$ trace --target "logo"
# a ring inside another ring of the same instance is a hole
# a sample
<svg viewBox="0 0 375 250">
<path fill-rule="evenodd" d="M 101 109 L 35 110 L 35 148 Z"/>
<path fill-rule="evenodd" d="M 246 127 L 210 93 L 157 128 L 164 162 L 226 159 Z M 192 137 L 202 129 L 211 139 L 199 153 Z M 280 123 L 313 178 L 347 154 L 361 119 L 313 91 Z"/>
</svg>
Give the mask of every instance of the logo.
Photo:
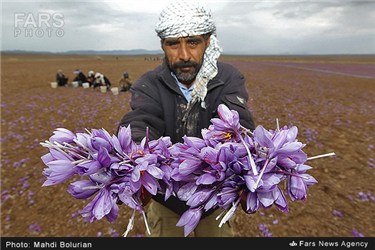
<svg viewBox="0 0 375 250">
<path fill-rule="evenodd" d="M 33 13 L 30 12 L 26 13 L 18 12 L 14 14 L 14 37 L 28 37 L 30 38 L 35 37 L 39 38 L 46 37 L 50 38 L 53 37 L 60 37 L 64 36 L 64 32 L 63 28 L 64 24 L 64 15 L 61 13 L 47 13 L 43 12 Z"/>
<path fill-rule="evenodd" d="M 294 247 L 298 245 L 295 241 L 293 241 L 288 244 L 293 247 Z"/>
</svg>

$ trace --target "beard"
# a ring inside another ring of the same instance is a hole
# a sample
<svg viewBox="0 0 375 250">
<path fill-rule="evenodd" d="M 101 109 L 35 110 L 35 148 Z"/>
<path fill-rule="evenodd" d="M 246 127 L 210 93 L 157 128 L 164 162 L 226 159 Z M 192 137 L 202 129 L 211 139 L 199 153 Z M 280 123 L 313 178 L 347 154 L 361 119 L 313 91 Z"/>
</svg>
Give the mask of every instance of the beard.
<svg viewBox="0 0 375 250">
<path fill-rule="evenodd" d="M 170 69 L 174 74 L 179 81 L 183 83 L 186 82 L 190 82 L 194 81 L 202 65 L 202 63 L 198 63 L 193 61 L 186 61 L 188 62 L 180 61 L 173 64 L 170 64 L 168 60 L 167 61 Z M 192 68 L 188 71 L 182 71 L 183 68 L 188 68 L 188 67 Z"/>
</svg>

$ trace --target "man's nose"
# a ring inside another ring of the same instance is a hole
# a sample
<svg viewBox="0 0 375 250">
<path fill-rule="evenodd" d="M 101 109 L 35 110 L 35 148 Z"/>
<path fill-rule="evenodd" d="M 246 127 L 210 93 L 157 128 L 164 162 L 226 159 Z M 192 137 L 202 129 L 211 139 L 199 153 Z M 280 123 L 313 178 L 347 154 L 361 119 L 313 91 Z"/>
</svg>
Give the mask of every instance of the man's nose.
<svg viewBox="0 0 375 250">
<path fill-rule="evenodd" d="M 181 42 L 180 46 L 179 47 L 179 59 L 183 61 L 188 61 L 192 58 L 191 57 L 190 51 L 186 43 L 185 42 Z"/>
</svg>

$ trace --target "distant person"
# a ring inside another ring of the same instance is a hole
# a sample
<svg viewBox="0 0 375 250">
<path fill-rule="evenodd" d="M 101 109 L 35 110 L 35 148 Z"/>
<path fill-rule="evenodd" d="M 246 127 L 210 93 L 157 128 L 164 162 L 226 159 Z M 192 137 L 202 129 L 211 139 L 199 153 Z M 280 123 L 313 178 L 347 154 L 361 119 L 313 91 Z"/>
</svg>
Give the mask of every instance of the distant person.
<svg viewBox="0 0 375 250">
<path fill-rule="evenodd" d="M 95 75 L 95 79 L 93 87 L 95 88 L 98 87 L 102 86 L 106 86 L 108 90 L 111 86 L 111 82 L 109 80 L 104 74 L 97 72 Z"/>
<path fill-rule="evenodd" d="M 68 77 L 66 77 L 61 69 L 60 68 L 57 72 L 56 77 L 56 81 L 59 87 L 60 86 L 64 86 L 66 87 L 68 83 Z"/>
<path fill-rule="evenodd" d="M 83 72 L 81 70 L 77 69 L 73 72 L 76 75 L 74 79 L 72 80 L 78 82 L 78 85 L 81 86 L 82 86 L 82 83 L 87 82 L 87 78 Z"/>
<path fill-rule="evenodd" d="M 94 86 L 95 78 L 95 72 L 92 70 L 91 69 L 88 73 L 87 78 L 87 82 L 88 82 L 90 87 L 93 87 Z"/>
<path fill-rule="evenodd" d="M 128 73 L 129 72 L 124 72 L 123 75 L 119 81 L 119 91 L 121 92 L 125 92 L 129 90 L 132 85 L 132 82 Z"/>
</svg>

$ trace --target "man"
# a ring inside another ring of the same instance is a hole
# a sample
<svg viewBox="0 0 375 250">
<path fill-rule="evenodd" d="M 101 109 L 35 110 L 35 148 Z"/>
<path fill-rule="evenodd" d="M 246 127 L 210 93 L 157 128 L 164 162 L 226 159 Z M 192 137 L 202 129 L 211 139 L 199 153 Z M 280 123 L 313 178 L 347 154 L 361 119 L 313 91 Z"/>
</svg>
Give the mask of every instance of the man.
<svg viewBox="0 0 375 250">
<path fill-rule="evenodd" d="M 107 90 L 109 90 L 111 86 L 111 82 L 110 81 L 104 74 L 97 72 L 95 75 L 95 80 L 93 85 L 93 89 L 94 88 L 102 86 L 106 86 L 107 88 Z"/>
<path fill-rule="evenodd" d="M 82 86 L 82 83 L 87 82 L 87 78 L 83 72 L 81 70 L 77 69 L 73 72 L 75 74 L 75 78 L 72 80 L 79 83 L 77 84 L 80 86 Z"/>
<path fill-rule="evenodd" d="M 91 70 L 88 72 L 87 81 L 88 82 L 90 87 L 93 87 L 95 80 L 95 72 L 92 70 Z"/>
<path fill-rule="evenodd" d="M 128 72 L 124 72 L 122 77 L 120 78 L 118 86 L 119 86 L 119 91 L 121 92 L 125 92 L 129 90 L 130 90 L 131 84 L 132 86 L 132 80 L 131 82 L 129 74 Z"/>
<path fill-rule="evenodd" d="M 59 69 L 56 74 L 56 81 L 58 84 L 58 86 L 64 86 L 66 87 L 68 83 L 68 77 L 66 77 L 61 69 Z"/>
<path fill-rule="evenodd" d="M 157 139 L 163 136 L 170 136 L 172 143 L 181 142 L 184 135 L 190 136 L 201 137 L 201 129 L 209 127 L 211 118 L 218 117 L 217 109 L 218 105 L 224 103 L 231 109 L 238 111 L 241 125 L 252 130 L 254 129 L 254 122 L 247 106 L 248 96 L 243 75 L 231 65 L 217 61 L 221 51 L 216 34 L 216 27 L 209 10 L 203 5 L 189 1 L 173 1 L 161 13 L 156 27 L 156 31 L 161 40 L 161 46 L 165 54 L 165 59 L 161 65 L 141 76 L 131 87 L 132 98 L 131 103 L 132 110 L 121 119 L 120 126 L 126 126 L 130 124 L 133 140 L 140 142 L 145 137 L 146 127 L 148 127 L 150 140 Z M 146 207 L 147 218 L 149 223 L 152 237 L 183 237 L 183 228 L 175 226 L 182 213 L 188 209 L 184 202 L 173 196 L 164 202 L 164 196 L 158 194 L 150 200 Z M 195 237 L 216 237 L 235 236 L 231 220 L 219 228 L 219 221 L 215 219 L 221 211 L 209 211 L 203 214 L 202 218 L 194 231 Z"/>
</svg>

